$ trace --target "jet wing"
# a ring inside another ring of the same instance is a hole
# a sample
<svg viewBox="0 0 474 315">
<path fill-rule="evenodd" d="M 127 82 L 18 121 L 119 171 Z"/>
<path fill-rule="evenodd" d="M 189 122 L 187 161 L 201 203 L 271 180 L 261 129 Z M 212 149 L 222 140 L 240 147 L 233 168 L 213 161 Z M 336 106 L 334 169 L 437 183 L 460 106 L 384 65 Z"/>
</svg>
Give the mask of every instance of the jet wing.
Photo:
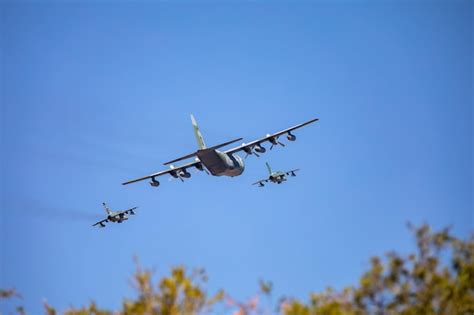
<svg viewBox="0 0 474 315">
<path fill-rule="evenodd" d="M 320 119 L 316 118 L 297 125 L 283 130 L 272 134 L 268 134 L 264 137 L 249 143 L 243 144 L 240 146 L 233 148 L 224 152 L 227 154 L 232 154 L 240 151 L 244 151 L 250 155 L 254 147 L 258 147 L 263 143 L 268 141 L 273 145 L 270 149 L 275 145 L 279 144 L 285 146 L 284 144 L 278 141 L 278 138 L 287 132 L 289 137 L 295 137 L 289 133 L 292 131 L 298 129 L 319 120 Z"/>
<path fill-rule="evenodd" d="M 100 227 L 105 227 L 105 224 L 103 224 L 108 222 L 108 219 L 103 219 L 105 220 L 102 220 L 92 225 L 93 226 L 100 225 Z"/>
<path fill-rule="evenodd" d="M 129 214 L 133 215 L 136 213 L 133 211 L 139 207 L 134 207 L 126 210 L 120 211 L 115 215 L 116 216 L 114 217 L 119 216 L 123 214 Z"/>
<path fill-rule="evenodd" d="M 262 187 L 265 185 L 263 184 L 269 182 L 269 179 L 263 179 L 261 180 L 260 180 L 252 184 L 253 185 L 257 185 L 257 184 L 261 187 Z"/>
<path fill-rule="evenodd" d="M 179 167 L 173 167 L 167 170 L 162 171 L 142 177 L 135 179 L 122 183 L 122 185 L 126 185 L 140 181 L 157 177 L 168 174 L 172 175 L 174 177 L 179 177 L 178 172 L 185 169 L 192 167 L 198 167 L 198 165 L 202 163 L 198 160 L 191 162 L 183 165 Z"/>
<path fill-rule="evenodd" d="M 297 175 L 293 174 L 301 169 L 295 169 L 291 170 L 284 173 L 288 176 L 290 175 L 295 176 Z"/>
</svg>

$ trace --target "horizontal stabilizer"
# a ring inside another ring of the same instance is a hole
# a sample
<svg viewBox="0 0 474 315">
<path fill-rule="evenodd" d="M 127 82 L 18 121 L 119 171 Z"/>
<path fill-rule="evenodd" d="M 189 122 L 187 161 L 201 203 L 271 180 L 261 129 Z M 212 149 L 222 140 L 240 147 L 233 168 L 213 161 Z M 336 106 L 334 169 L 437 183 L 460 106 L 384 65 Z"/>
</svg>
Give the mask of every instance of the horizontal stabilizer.
<svg viewBox="0 0 474 315">
<path fill-rule="evenodd" d="M 190 158 L 194 156 L 196 156 L 196 152 L 192 153 L 187 155 L 174 160 L 164 163 L 164 165 L 166 165 L 179 161 Z"/>
<path fill-rule="evenodd" d="M 233 143 L 239 141 L 240 141 L 244 138 L 240 138 L 230 141 L 205 149 L 203 150 L 215 150 Z M 186 159 L 190 158 L 197 155 L 197 152 L 195 152 L 182 157 L 181 157 L 171 161 L 164 163 L 164 165 L 166 165 L 180 161 Z"/>
</svg>

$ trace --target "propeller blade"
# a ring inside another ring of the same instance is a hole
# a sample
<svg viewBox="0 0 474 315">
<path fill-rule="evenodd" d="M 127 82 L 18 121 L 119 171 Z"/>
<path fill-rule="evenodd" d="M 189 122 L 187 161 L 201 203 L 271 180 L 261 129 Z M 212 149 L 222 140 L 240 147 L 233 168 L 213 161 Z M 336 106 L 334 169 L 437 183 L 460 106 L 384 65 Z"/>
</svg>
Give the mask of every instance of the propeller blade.
<svg viewBox="0 0 474 315">
<path fill-rule="evenodd" d="M 285 147 L 285 144 L 279 141 L 277 143 L 284 147 Z"/>
</svg>

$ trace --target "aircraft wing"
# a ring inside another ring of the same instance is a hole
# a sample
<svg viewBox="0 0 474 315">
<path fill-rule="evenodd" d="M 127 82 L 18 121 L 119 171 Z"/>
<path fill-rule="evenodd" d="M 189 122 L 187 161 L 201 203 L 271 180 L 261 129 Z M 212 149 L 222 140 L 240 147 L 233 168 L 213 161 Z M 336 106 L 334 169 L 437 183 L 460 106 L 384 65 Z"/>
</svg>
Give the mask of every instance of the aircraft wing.
<svg viewBox="0 0 474 315">
<path fill-rule="evenodd" d="M 296 172 L 300 170 L 301 169 L 294 169 L 286 172 L 285 173 L 288 177 L 289 175 L 296 176 L 295 173 Z"/>
<path fill-rule="evenodd" d="M 260 180 L 252 184 L 253 185 L 257 185 L 257 184 L 261 187 L 262 187 L 265 185 L 263 184 L 269 182 L 269 179 L 263 179 L 261 180 Z"/>
<path fill-rule="evenodd" d="M 120 211 L 114 216 L 119 216 L 123 214 L 129 214 L 133 215 L 136 213 L 133 211 L 139 207 L 134 207 L 126 210 Z"/>
<path fill-rule="evenodd" d="M 105 220 L 102 220 L 98 222 L 97 222 L 91 226 L 101 225 L 99 226 L 101 227 L 105 227 L 105 224 L 103 224 L 108 222 L 108 219 L 103 219 Z"/>
<path fill-rule="evenodd" d="M 198 167 L 196 168 L 202 167 L 201 161 L 197 160 L 183 165 L 179 167 L 173 167 L 167 170 L 162 171 L 145 176 L 122 183 L 122 185 L 126 185 L 140 181 L 141 181 L 154 178 L 168 174 L 172 175 L 174 177 L 181 177 L 177 174 L 181 171 L 191 167 Z"/>
<path fill-rule="evenodd" d="M 286 146 L 277 140 L 282 134 L 288 133 L 289 140 L 291 140 L 290 137 L 294 140 L 297 138 L 291 134 L 291 131 L 298 129 L 319 120 L 320 119 L 316 118 L 300 124 L 294 126 L 272 134 L 268 134 L 264 137 L 249 143 L 243 144 L 239 146 L 226 151 L 224 153 L 229 154 L 235 153 L 239 151 L 244 151 L 250 155 L 255 146 L 256 147 L 260 146 L 263 142 L 270 142 L 272 145 L 270 149 L 275 145 L 281 144 L 279 145 Z M 256 151 L 259 152 L 261 151 Z"/>
</svg>

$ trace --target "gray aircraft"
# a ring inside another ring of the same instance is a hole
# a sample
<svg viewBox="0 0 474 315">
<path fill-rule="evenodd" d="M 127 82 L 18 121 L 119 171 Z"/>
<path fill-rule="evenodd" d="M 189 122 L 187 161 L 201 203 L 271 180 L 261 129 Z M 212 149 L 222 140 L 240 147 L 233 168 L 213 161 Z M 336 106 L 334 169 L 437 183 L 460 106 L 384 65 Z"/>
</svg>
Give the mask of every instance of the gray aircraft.
<svg viewBox="0 0 474 315">
<path fill-rule="evenodd" d="M 241 140 L 240 138 L 207 148 L 196 121 L 192 114 L 191 119 L 199 149 L 195 152 L 165 163 L 163 165 L 169 165 L 169 169 L 128 181 L 122 184 L 125 185 L 145 180 L 150 179 L 150 185 L 157 188 L 161 183 L 155 178 L 167 174 L 182 181 L 186 178 L 191 178 L 191 173 L 187 170 L 193 167 L 200 171 L 204 171 L 215 176 L 228 176 L 232 177 L 241 175 L 245 168 L 244 160 L 234 153 L 242 151 L 246 153 L 246 157 L 249 155 L 254 155 L 258 157 L 261 154 L 266 152 L 266 148 L 261 145 L 266 142 L 271 143 L 270 150 L 275 146 L 280 145 L 284 147 L 286 145 L 279 141 L 279 137 L 285 134 L 289 141 L 296 141 L 296 136 L 291 132 L 297 129 L 317 121 L 317 118 L 272 134 L 268 134 L 260 139 L 248 143 L 244 143 L 237 147 L 222 152 L 218 150 L 223 147 Z M 172 163 L 195 157 L 193 161 L 178 167 L 173 166 Z"/>
<path fill-rule="evenodd" d="M 296 176 L 295 172 L 299 171 L 299 169 L 295 169 L 288 171 L 284 172 L 280 171 L 272 172 L 271 166 L 266 162 L 266 165 L 269 173 L 269 177 L 267 179 L 263 179 L 256 182 L 251 185 L 259 185 L 259 187 L 264 187 L 264 183 L 271 182 L 279 184 L 287 180 L 287 176 Z"/>
<path fill-rule="evenodd" d="M 126 210 L 118 211 L 111 211 L 106 204 L 107 203 L 103 203 L 103 205 L 107 214 L 107 218 L 96 223 L 91 226 L 94 226 L 99 225 L 101 228 L 105 227 L 105 223 L 110 222 L 122 223 L 123 221 L 128 220 L 128 215 L 135 215 L 135 209 L 139 208 L 138 207 L 134 207 Z"/>
</svg>

